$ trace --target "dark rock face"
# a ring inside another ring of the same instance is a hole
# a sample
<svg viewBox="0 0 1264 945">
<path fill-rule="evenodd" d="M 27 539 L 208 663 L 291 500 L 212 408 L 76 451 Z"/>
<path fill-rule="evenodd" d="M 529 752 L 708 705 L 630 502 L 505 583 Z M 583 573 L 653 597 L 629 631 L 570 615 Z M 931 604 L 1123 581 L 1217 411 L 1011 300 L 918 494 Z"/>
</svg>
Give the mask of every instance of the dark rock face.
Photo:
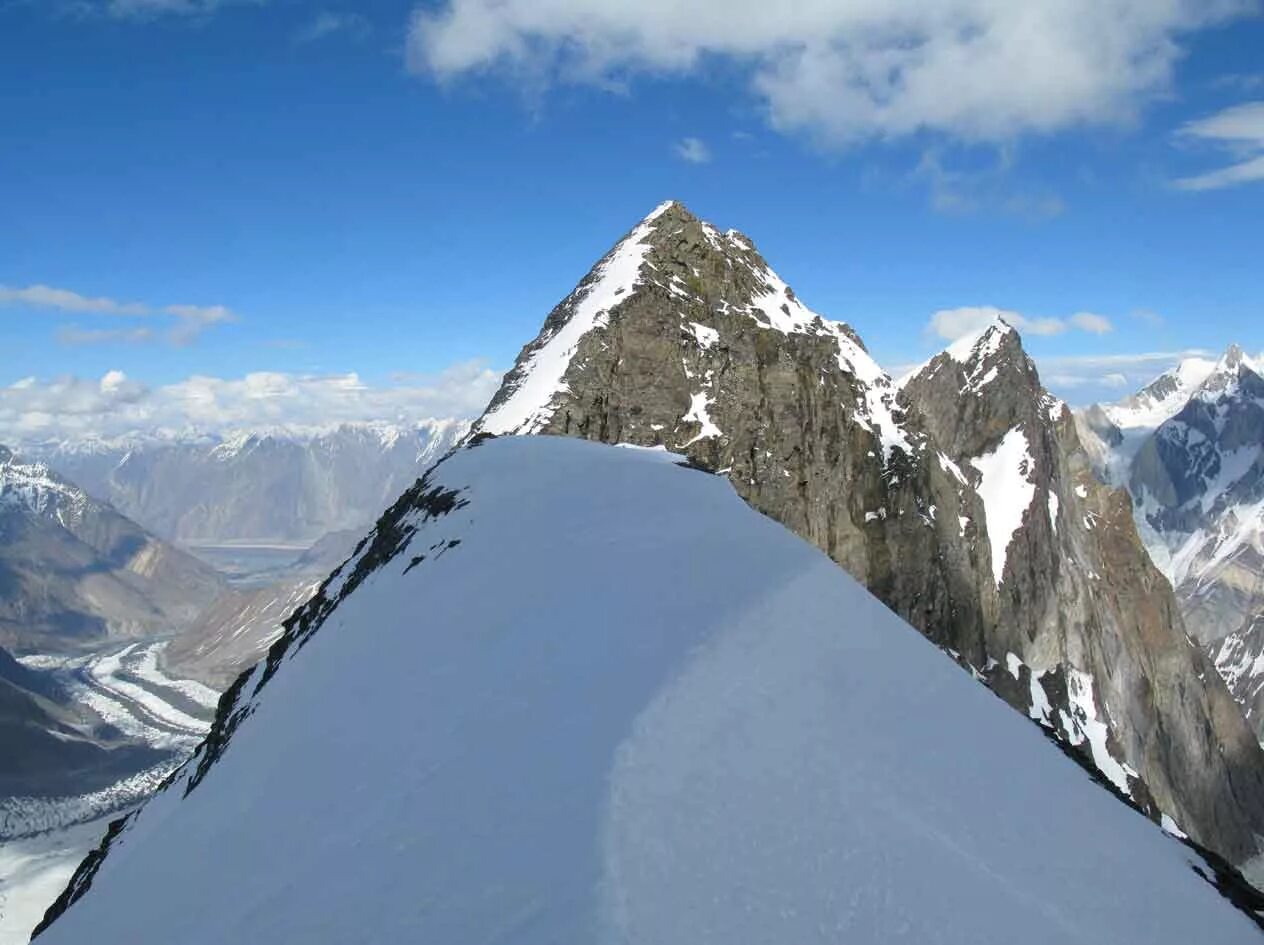
<svg viewBox="0 0 1264 945">
<path fill-rule="evenodd" d="M 666 447 L 729 477 L 744 500 L 824 550 L 899 614 L 937 641 L 982 666 L 984 628 L 994 622 L 995 595 L 986 576 L 987 539 L 970 524 L 981 519 L 979 501 L 895 403 L 895 390 L 849 328 L 826 322 L 804 307 L 741 234 L 716 230 L 673 203 L 623 241 L 548 317 L 539 338 L 526 347 L 474 432 L 560 434 L 611 443 Z M 544 370 L 567 326 L 585 317 L 585 302 L 607 292 L 612 306 L 600 326 L 575 339 L 556 390 L 534 391 L 534 372 Z M 611 270 L 630 270 L 630 283 L 612 285 Z M 625 259 L 638 242 L 643 249 L 630 267 Z M 638 271 L 646 277 L 631 290 Z"/>
<path fill-rule="evenodd" d="M 1059 735 L 1090 758 L 1104 750 L 1120 764 L 1113 781 L 1152 815 L 1168 812 L 1201 839 L 1241 860 L 1252 855 L 1264 812 L 1260 753 L 1234 711 L 1231 698 L 1199 650 L 1187 642 L 1174 595 L 1139 541 L 1127 493 L 1104 486 L 1094 477 L 1069 410 L 1045 392 L 1015 330 L 1000 324 L 983 333 L 968 352 L 939 355 L 903 388 L 910 405 L 920 411 L 934 440 L 964 469 L 975 476 L 979 459 L 995 453 L 1005 438 L 1022 435 L 1026 464 L 1016 475 L 1026 483 L 1024 514 L 1008 548 L 1000 583 L 999 621 L 989 641 L 996 658 L 1012 653 L 1039 676 L 1045 699 L 1019 691 L 1017 705 L 1050 704 L 1050 722 Z M 1062 694 L 1043 680 L 1045 673 L 1072 683 Z M 1094 745 L 1093 727 L 1105 722 L 1107 739 Z M 1093 688 L 1074 692 L 1087 676 Z M 1077 706 L 1089 719 L 1077 719 Z"/>
<path fill-rule="evenodd" d="M 737 231 L 722 233 L 671 203 L 636 227 L 548 317 L 539 336 L 524 348 L 474 433 L 551 434 L 669 449 L 728 477 L 747 502 L 821 548 L 909 622 L 989 682 L 998 693 L 1087 754 L 1152 817 L 1166 811 L 1200 841 L 1240 863 L 1256 853 L 1255 834 L 1264 834 L 1264 759 L 1222 687 L 1203 685 L 1211 665 L 1186 645 L 1172 597 L 1137 540 L 1127 497 L 1096 485 L 1068 410 L 1045 394 L 1015 335 L 970 365 L 937 358 L 900 395 L 849 328 L 812 314 Z M 990 535 L 974 459 L 985 458 L 1017 429 L 1027 458 L 1020 475 L 1028 494 L 1010 534 Z M 1004 542 L 1001 577 L 994 542 Z"/>
</svg>

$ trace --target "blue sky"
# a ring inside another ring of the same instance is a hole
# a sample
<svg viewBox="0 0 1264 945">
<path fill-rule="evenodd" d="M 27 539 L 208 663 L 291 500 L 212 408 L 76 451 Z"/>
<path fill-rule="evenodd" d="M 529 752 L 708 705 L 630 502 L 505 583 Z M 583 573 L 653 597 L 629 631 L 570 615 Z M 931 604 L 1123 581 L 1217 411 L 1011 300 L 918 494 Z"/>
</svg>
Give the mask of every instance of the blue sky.
<svg viewBox="0 0 1264 945">
<path fill-rule="evenodd" d="M 0 434 L 29 414 L 75 413 L 79 430 L 110 427 L 101 378 L 132 401 L 176 390 L 187 400 L 194 375 L 224 382 L 199 389 L 246 423 L 250 374 L 362 393 L 351 411 L 458 412 L 474 409 L 546 314 L 617 238 L 664 198 L 675 197 L 720 226 L 741 228 L 813 309 L 853 324 L 881 362 L 893 369 L 929 356 L 966 317 L 934 314 L 990 305 L 1015 313 L 1051 387 L 1076 402 L 1117 396 L 1167 364 L 1137 356 L 1241 344 L 1259 351 L 1264 275 L 1264 20 L 1251 2 L 1169 0 L 1033 1 L 1026 16 L 997 15 L 987 0 L 962 0 L 956 22 L 931 0 L 908 0 L 892 21 L 873 0 L 804 1 L 773 19 L 749 0 L 699 2 L 686 16 L 665 0 L 629 4 L 582 0 L 319 4 L 296 0 L 0 0 L 0 208 L 0 386 L 23 382 L 0 401 Z M 916 54 L 872 40 L 874 24 L 917 37 Z"/>
</svg>

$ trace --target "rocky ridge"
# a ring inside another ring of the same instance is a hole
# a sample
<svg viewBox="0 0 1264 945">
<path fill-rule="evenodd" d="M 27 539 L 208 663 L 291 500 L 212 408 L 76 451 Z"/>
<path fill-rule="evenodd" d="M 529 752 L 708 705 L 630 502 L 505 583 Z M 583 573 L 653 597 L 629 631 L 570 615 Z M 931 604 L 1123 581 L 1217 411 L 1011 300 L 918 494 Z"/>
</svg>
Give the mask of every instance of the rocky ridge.
<svg viewBox="0 0 1264 945">
<path fill-rule="evenodd" d="M 728 477 L 745 501 L 820 547 L 893 609 L 1070 747 L 1156 820 L 1163 815 L 1238 863 L 1253 857 L 1264 828 L 1264 759 L 1208 661 L 1186 644 L 1174 602 L 1137 540 L 1127 496 L 1096 485 L 1070 412 L 1044 392 L 1012 329 L 999 330 L 932 361 L 901 390 L 874 362 L 853 330 L 810 311 L 738 231 L 722 232 L 670 202 L 639 223 L 549 315 L 539 336 L 525 347 L 472 434 L 547 434 L 670 449 Z"/>
</svg>

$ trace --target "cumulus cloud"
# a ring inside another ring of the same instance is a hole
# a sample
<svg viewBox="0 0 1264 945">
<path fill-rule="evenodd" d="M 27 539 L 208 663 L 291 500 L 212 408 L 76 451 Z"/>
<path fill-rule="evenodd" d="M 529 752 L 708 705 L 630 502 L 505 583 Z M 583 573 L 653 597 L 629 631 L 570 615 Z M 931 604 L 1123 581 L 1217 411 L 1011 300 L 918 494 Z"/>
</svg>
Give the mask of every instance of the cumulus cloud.
<svg viewBox="0 0 1264 945">
<path fill-rule="evenodd" d="M 275 427 L 320 428 L 345 422 L 382 421 L 409 423 L 428 418 L 471 417 L 483 410 L 502 378 L 481 362 L 466 362 L 434 375 L 400 375 L 383 385 L 368 384 L 356 373 L 321 375 L 257 372 L 236 378 L 196 375 L 172 384 L 150 387 L 114 370 L 97 379 L 66 377 L 44 380 L 28 377 L 0 390 L 0 443 L 30 443 L 51 439 L 90 436 L 106 438 L 129 435 L 218 434 Z"/>
<path fill-rule="evenodd" d="M 674 145 L 674 151 L 678 157 L 689 163 L 700 164 L 711 162 L 712 156 L 709 147 L 700 139 L 695 137 L 685 137 Z"/>
<path fill-rule="evenodd" d="M 1113 325 L 1106 317 L 1088 312 L 1076 313 L 1067 318 L 1027 316 L 1017 312 L 989 306 L 973 306 L 942 310 L 933 313 L 925 328 L 928 335 L 950 342 L 982 329 L 999 317 L 1024 334 L 1040 336 L 1058 335 L 1073 329 L 1100 335 L 1113 331 Z"/>
<path fill-rule="evenodd" d="M 164 332 L 150 327 L 118 328 L 85 328 L 75 325 L 60 328 L 56 336 L 63 344 L 80 345 L 111 343 L 141 343 L 164 341 L 179 346 L 191 344 L 210 326 L 239 320 L 236 314 L 223 305 L 202 306 L 186 304 L 168 305 L 159 309 L 142 302 L 121 302 L 112 298 L 86 296 L 71 290 L 37 284 L 21 288 L 0 285 L 0 306 L 48 309 L 70 314 L 94 314 L 140 318 L 168 316 L 174 320 Z"/>
<path fill-rule="evenodd" d="M 1234 162 L 1205 173 L 1177 179 L 1174 183 L 1180 189 L 1199 191 L 1218 189 L 1253 182 L 1264 181 L 1264 100 L 1236 105 L 1204 118 L 1186 123 L 1176 132 L 1180 140 L 1207 144 L 1223 152 Z"/>
<path fill-rule="evenodd" d="M 576 82 L 618 86 L 638 74 L 685 75 L 717 62 L 742 70 L 774 129 L 807 133 L 823 142 L 842 146 L 873 138 L 892 138 L 930 130 L 973 141 L 1007 141 L 1026 133 L 1049 133 L 1080 125 L 1129 122 L 1148 101 L 1169 90 L 1184 35 L 1251 10 L 1252 0 L 955 0 L 949 4 L 936 0 L 810 0 L 776 5 L 762 0 L 703 0 L 683 6 L 676 0 L 443 0 L 414 10 L 408 41 L 408 64 L 413 71 L 440 79 L 495 70 L 538 83 Z"/>
</svg>

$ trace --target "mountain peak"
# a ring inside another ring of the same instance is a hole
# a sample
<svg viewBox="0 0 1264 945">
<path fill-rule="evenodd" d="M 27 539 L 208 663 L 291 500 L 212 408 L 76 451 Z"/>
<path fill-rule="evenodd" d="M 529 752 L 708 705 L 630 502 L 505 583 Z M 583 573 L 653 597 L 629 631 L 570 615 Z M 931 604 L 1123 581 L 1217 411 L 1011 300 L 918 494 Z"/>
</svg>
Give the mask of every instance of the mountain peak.
<svg viewBox="0 0 1264 945">
<path fill-rule="evenodd" d="M 1249 357 L 1238 344 L 1234 343 L 1229 346 L 1195 393 L 1196 397 L 1205 400 L 1217 400 L 1226 396 L 1232 397 L 1241 392 L 1252 398 L 1259 396 L 1264 384 L 1260 365 Z"/>
<path fill-rule="evenodd" d="M 661 220 L 674 220 L 680 222 L 694 221 L 698 218 L 679 200 L 670 199 L 661 203 L 642 220 L 642 224 L 654 224 Z"/>
<path fill-rule="evenodd" d="M 810 310 L 760 255 L 752 241 L 737 230 L 723 231 L 694 215 L 679 201 L 666 201 L 638 223 L 548 316 L 540 333 L 523 351 L 474 431 L 500 435 L 543 432 L 563 400 L 576 394 L 571 385 L 572 366 L 579 370 L 607 344 L 606 329 L 618 333 L 618 322 L 630 320 L 640 327 L 654 321 L 654 330 L 629 327 L 640 347 L 680 335 L 707 350 L 733 330 L 748 331 L 749 323 L 785 335 L 808 335 L 836 345 L 838 366 L 869 388 L 889 388 L 890 382 L 851 330 Z M 878 426 L 886 426 L 887 408 L 866 407 Z M 899 433 L 887 429 L 883 442 L 903 442 Z M 682 412 L 701 418 L 686 397 Z M 697 420 L 704 430 L 712 426 Z"/>
<path fill-rule="evenodd" d="M 1222 372 L 1238 376 L 1244 369 L 1258 375 L 1264 375 L 1264 364 L 1261 359 L 1253 358 L 1245 352 L 1239 344 L 1231 343 L 1226 349 L 1217 364 L 1216 372 Z"/>
<path fill-rule="evenodd" d="M 983 327 L 960 338 L 945 349 L 945 353 L 960 363 L 966 364 L 986 359 L 1011 341 L 1021 346 L 1017 331 L 998 313 L 993 315 L 991 321 Z"/>
<path fill-rule="evenodd" d="M 959 338 L 938 354 L 902 376 L 895 385 L 902 389 L 917 380 L 934 376 L 946 365 L 962 374 L 960 390 L 977 392 L 997 379 L 1003 370 L 1012 365 L 1024 369 L 1028 364 L 1019 334 L 997 311 L 987 324 Z"/>
</svg>

